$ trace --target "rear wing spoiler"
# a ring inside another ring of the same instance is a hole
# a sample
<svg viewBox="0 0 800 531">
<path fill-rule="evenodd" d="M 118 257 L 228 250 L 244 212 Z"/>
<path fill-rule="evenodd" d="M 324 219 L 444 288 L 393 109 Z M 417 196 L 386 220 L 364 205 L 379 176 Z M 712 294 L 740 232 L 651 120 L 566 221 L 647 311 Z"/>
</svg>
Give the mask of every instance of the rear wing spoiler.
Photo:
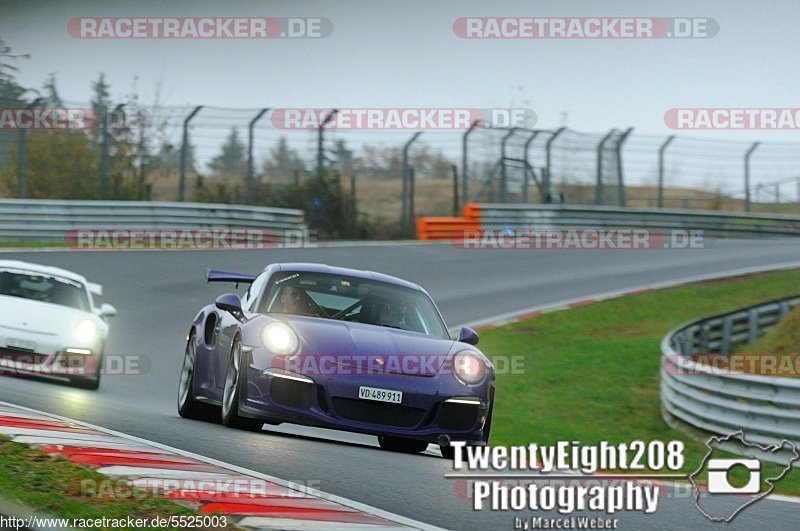
<svg viewBox="0 0 800 531">
<path fill-rule="evenodd" d="M 208 269 L 207 271 L 206 278 L 207 282 L 229 282 L 234 283 L 238 286 L 239 283 L 250 284 L 255 280 L 256 275 L 219 271 L 218 270 Z"/>
</svg>

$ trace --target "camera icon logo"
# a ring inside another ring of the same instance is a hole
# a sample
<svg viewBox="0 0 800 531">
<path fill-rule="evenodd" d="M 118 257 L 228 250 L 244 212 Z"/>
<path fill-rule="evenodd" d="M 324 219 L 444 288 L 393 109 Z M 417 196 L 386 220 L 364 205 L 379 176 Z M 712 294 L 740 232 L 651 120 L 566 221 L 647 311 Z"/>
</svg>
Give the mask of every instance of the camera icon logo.
<svg viewBox="0 0 800 531">
<path fill-rule="evenodd" d="M 711 494 L 732 494 L 736 495 L 749 494 L 755 494 L 759 493 L 761 485 L 761 465 L 759 461 L 754 459 L 710 459 L 707 464 L 708 474 L 708 492 Z M 728 474 L 733 468 L 742 466 L 749 471 L 749 478 L 747 483 L 741 487 L 737 487 L 732 484 L 729 479 Z"/>
</svg>

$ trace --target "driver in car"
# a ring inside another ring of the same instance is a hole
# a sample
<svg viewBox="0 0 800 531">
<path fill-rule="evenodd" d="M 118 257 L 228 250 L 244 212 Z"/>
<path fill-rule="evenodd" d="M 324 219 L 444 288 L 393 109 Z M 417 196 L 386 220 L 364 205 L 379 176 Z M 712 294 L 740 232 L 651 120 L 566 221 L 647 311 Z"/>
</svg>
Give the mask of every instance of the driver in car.
<svg viewBox="0 0 800 531">
<path fill-rule="evenodd" d="M 285 286 L 281 291 L 279 297 L 279 312 L 292 315 L 303 315 L 305 308 L 299 290 L 291 286 Z"/>
<path fill-rule="evenodd" d="M 405 306 L 396 302 L 389 300 L 385 300 L 381 305 L 377 324 L 390 327 L 402 329 L 408 329 L 406 322 L 406 314 L 407 312 Z"/>
</svg>

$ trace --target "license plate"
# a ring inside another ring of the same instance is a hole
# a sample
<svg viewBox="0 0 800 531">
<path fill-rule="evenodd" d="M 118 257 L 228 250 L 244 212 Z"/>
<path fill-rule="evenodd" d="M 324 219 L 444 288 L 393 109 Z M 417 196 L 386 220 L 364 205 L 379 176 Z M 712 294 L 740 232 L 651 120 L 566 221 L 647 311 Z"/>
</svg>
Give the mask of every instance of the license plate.
<svg viewBox="0 0 800 531">
<path fill-rule="evenodd" d="M 359 398 L 361 399 L 378 401 L 398 404 L 402 402 L 402 392 L 391 390 L 378 388 L 366 387 L 359 387 Z"/>
<path fill-rule="evenodd" d="M 13 348 L 32 351 L 36 350 L 36 343 L 28 341 L 12 338 L 8 338 L 6 344 L 7 348 Z"/>
</svg>

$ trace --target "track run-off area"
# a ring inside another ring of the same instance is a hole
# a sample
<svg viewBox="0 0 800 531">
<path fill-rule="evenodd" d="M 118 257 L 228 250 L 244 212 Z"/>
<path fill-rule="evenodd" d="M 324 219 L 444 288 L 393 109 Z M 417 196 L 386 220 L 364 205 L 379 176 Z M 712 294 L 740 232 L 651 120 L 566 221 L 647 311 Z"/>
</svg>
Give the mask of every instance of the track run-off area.
<svg viewBox="0 0 800 531">
<path fill-rule="evenodd" d="M 292 482 L 442 528 L 457 529 L 513 528 L 514 516 L 529 517 L 534 513 L 472 511 L 470 500 L 445 476 L 453 467 L 433 450 L 417 456 L 380 451 L 374 437 L 293 426 L 265 427 L 263 434 L 235 431 L 219 425 L 181 419 L 176 412 L 176 397 L 186 335 L 195 312 L 231 287 L 204 283 L 206 268 L 256 273 L 269 263 L 305 261 L 372 270 L 404 278 L 422 285 L 433 296 L 450 327 L 550 304 L 620 290 L 753 268 L 767 268 L 800 261 L 800 239 L 792 240 L 709 240 L 703 249 L 612 250 L 469 250 L 446 244 L 361 244 L 253 251 L 78 251 L 62 250 L 3 252 L 2 258 L 23 260 L 71 269 L 104 286 L 104 301 L 115 305 L 119 315 L 112 320 L 107 355 L 137 358 L 137 374 L 105 374 L 100 390 L 94 393 L 35 378 L 0 377 L 0 400 L 110 429 Z M 616 513 L 621 529 L 718 528 L 696 510 L 690 498 L 661 497 L 656 514 Z M 764 499 L 741 514 L 727 529 L 792 528 L 800 521 L 800 504 Z M 658 344 L 642 355 L 659 356 Z M 560 516 L 543 512 L 535 516 Z"/>
</svg>

